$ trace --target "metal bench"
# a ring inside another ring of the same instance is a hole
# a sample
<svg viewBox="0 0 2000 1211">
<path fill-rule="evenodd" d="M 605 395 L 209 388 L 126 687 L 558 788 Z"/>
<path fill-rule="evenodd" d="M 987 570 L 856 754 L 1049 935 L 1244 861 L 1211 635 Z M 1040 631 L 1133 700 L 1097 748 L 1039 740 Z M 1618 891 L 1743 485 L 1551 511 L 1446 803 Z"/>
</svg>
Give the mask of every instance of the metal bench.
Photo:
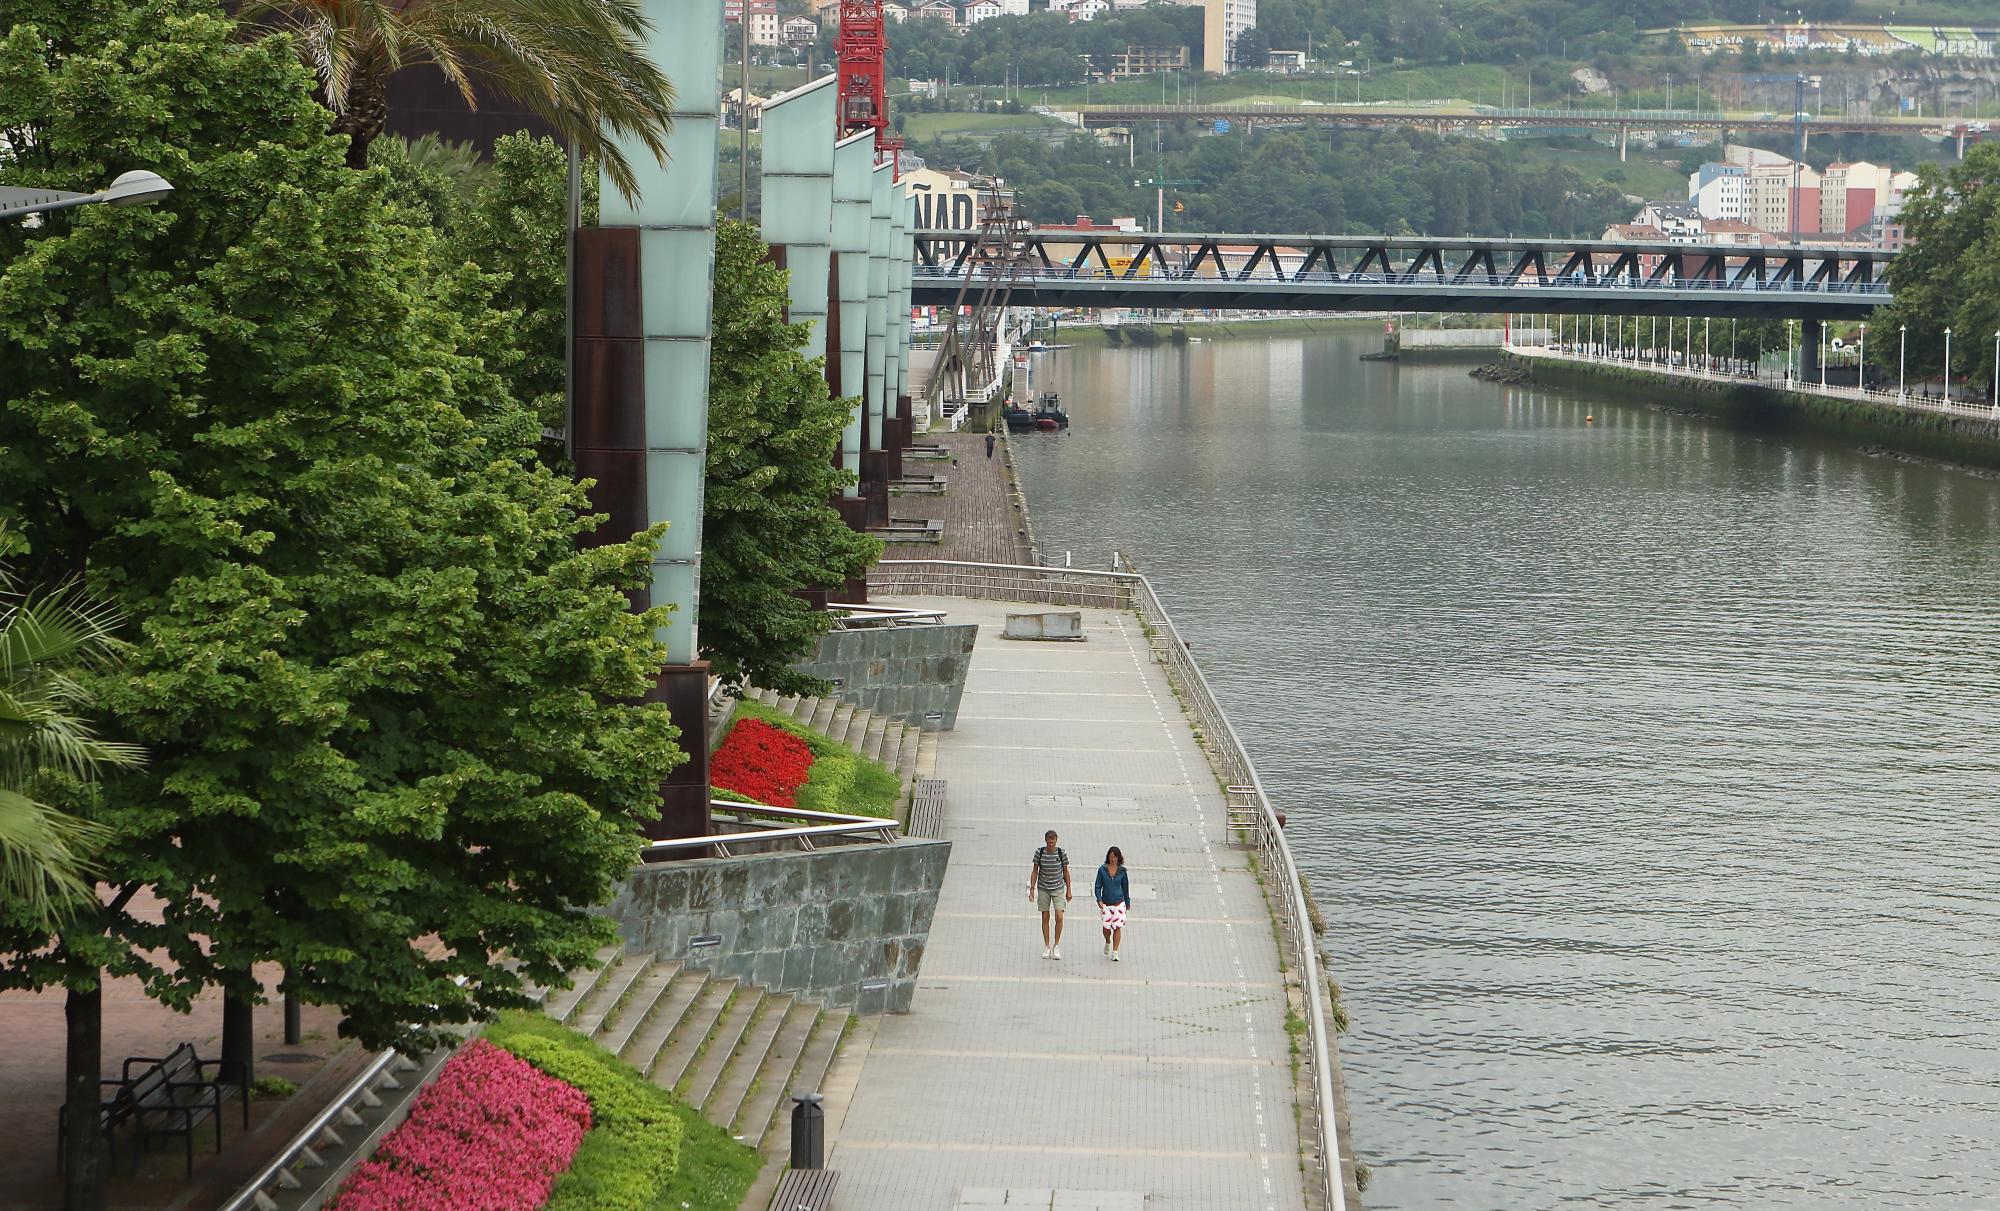
<svg viewBox="0 0 2000 1211">
<path fill-rule="evenodd" d="M 914 784 L 907 837 L 941 838 L 946 785 L 942 779 L 918 779 Z"/>
<path fill-rule="evenodd" d="M 837 1171 L 821 1169 L 791 1169 L 783 1175 L 769 1211 L 828 1211 L 839 1176 Z"/>
<path fill-rule="evenodd" d="M 182 1043 L 164 1057 L 128 1057 L 122 1064 L 120 1079 L 100 1081 L 100 1085 L 117 1091 L 100 1105 L 101 1128 L 109 1142 L 118 1128 L 130 1122 L 136 1129 L 142 1152 L 149 1150 L 153 1138 L 177 1135 L 183 1138 L 186 1172 L 191 1177 L 194 1133 L 202 1122 L 213 1119 L 216 1151 L 222 1150 L 222 1103 L 231 1085 L 204 1075 L 211 1067 L 219 1073 L 233 1069 L 239 1078 L 234 1086 L 242 1099 L 243 1128 L 249 1128 L 247 1071 L 241 1061 L 199 1059 L 192 1044 Z M 68 1107 L 64 1105 L 58 1112 L 58 1169 L 64 1165 Z"/>
</svg>

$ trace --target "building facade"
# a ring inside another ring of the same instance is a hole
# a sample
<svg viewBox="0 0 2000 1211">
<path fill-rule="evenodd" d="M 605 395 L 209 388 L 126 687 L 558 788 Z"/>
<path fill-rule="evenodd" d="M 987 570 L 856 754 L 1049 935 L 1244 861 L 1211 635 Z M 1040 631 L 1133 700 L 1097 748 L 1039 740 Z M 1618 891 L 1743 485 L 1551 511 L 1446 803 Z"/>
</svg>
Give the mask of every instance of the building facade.
<svg viewBox="0 0 2000 1211">
<path fill-rule="evenodd" d="M 1236 42 L 1240 35 L 1257 24 L 1257 0 L 1198 0 L 1204 11 L 1203 71 L 1213 74 L 1227 74 L 1242 67 L 1263 68 L 1263 64 L 1239 65 L 1236 61 Z"/>
</svg>

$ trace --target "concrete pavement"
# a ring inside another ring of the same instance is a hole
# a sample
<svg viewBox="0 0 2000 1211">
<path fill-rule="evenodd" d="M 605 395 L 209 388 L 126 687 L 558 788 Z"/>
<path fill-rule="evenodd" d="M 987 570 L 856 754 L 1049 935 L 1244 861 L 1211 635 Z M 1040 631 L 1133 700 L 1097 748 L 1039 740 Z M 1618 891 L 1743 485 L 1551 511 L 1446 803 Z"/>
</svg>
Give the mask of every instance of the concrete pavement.
<svg viewBox="0 0 2000 1211">
<path fill-rule="evenodd" d="M 949 784 L 944 835 L 955 842 L 912 1013 L 883 1018 L 829 1166 L 843 1172 L 835 1211 L 939 1211 L 1005 1205 L 1084 1211 L 1279 1211 L 1303 1206 L 1284 987 L 1270 917 L 1245 853 L 1222 844 L 1224 799 L 1134 615 L 1086 609 L 1084 643 L 1012 642 L 998 636 L 1007 611 L 1038 608 L 958 599 L 906 599 L 982 626 L 956 730 L 941 737 L 936 774 Z M 1060 962 L 1043 959 L 1038 918 L 1026 896 L 1030 853 L 1052 827 L 1072 860 L 1073 903 Z M 1090 888 L 1107 845 L 1126 854 L 1134 897 L 1121 963 L 1105 959 Z"/>
</svg>

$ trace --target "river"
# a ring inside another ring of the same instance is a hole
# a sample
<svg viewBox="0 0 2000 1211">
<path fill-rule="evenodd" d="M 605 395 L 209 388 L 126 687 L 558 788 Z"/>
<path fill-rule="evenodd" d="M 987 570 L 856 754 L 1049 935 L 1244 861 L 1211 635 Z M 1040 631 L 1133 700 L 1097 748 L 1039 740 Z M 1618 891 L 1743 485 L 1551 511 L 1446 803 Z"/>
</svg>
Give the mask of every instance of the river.
<svg viewBox="0 0 2000 1211">
<path fill-rule="evenodd" d="M 1640 405 L 1475 382 L 1461 365 L 1402 367 L 1356 360 L 1379 336 L 1355 334 L 1038 354 L 1038 386 L 1061 390 L 1073 430 L 1014 441 L 1039 537 L 1051 562 L 1105 567 L 1113 548 L 1133 554 L 1161 588 L 1290 821 L 1289 835 L 1332 925 L 1326 947 L 1355 1025 L 1341 1043 L 1356 1147 L 1376 1171 L 1365 1205 L 1385 1209 L 1992 1207 L 2000 1182 L 2000 482 L 1824 443 L 1768 439 Z"/>
</svg>

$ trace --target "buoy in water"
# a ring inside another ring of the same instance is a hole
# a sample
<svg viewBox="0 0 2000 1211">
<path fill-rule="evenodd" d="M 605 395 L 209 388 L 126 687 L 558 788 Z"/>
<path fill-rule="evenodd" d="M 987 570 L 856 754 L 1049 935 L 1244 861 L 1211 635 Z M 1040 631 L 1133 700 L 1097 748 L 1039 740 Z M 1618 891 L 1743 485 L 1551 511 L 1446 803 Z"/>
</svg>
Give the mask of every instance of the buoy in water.
<svg viewBox="0 0 2000 1211">
<path fill-rule="evenodd" d="M 1586 424 L 1594 424 L 1594 414 L 1586 415 Z"/>
</svg>

